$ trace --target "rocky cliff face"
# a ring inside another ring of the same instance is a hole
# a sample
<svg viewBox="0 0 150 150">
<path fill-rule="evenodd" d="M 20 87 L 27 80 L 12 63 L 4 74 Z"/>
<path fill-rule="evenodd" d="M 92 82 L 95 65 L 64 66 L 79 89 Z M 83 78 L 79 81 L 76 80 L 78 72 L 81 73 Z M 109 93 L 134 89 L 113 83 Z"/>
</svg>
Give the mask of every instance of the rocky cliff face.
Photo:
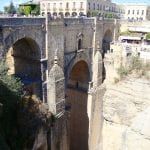
<svg viewBox="0 0 150 150">
<path fill-rule="evenodd" d="M 127 77 L 126 79 L 116 84 L 107 84 L 107 90 L 104 96 L 103 103 L 103 115 L 104 119 L 103 128 L 103 150 L 149 150 L 150 148 L 150 80 L 144 79 L 135 78 L 131 77 Z"/>
</svg>

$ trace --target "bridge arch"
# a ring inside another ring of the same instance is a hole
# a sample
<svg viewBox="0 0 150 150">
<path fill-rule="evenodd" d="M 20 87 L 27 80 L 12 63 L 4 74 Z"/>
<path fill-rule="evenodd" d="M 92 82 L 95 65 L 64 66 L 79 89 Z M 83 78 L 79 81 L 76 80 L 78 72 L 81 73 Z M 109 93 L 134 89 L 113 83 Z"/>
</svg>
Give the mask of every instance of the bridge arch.
<svg viewBox="0 0 150 150">
<path fill-rule="evenodd" d="M 13 43 L 12 44 L 8 49 L 6 55 L 6 61 L 9 68 L 9 69 L 8 73 L 17 76 L 15 77 L 19 77 L 24 84 L 27 91 L 28 92 L 30 92 L 27 94 L 34 94 L 38 96 L 39 98 L 41 95 L 41 68 L 40 57 L 41 59 L 40 49 L 36 41 L 28 37 L 23 37 L 25 38 L 22 38 Z"/>
<path fill-rule="evenodd" d="M 109 49 L 110 51 L 110 42 L 112 42 L 113 38 L 113 34 L 111 30 L 112 29 L 107 29 L 104 33 L 102 44 L 103 56 L 104 58 L 105 52 L 106 54 Z"/>
<path fill-rule="evenodd" d="M 69 75 L 66 92 L 66 99 L 67 103 L 70 108 L 70 113 L 68 121 L 68 130 L 70 142 L 70 150 L 88 150 L 88 139 L 89 121 L 87 111 L 87 103 L 88 95 L 87 93 L 89 85 L 88 84 L 90 80 L 90 74 L 89 70 L 88 65 L 85 61 L 81 60 L 77 62 L 76 62 L 72 68 L 70 73 Z"/>
</svg>

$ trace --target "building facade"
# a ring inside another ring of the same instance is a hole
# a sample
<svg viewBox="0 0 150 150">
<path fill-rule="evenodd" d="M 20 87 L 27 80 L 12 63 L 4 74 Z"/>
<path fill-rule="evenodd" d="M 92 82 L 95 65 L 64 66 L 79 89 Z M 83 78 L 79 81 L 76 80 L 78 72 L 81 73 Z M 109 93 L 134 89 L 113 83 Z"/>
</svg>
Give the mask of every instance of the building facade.
<svg viewBox="0 0 150 150">
<path fill-rule="evenodd" d="M 77 16 L 84 15 L 95 16 L 97 15 L 106 17 L 107 16 L 111 18 L 115 16 L 119 16 L 120 13 L 124 13 L 123 12 L 116 4 L 111 2 L 111 0 L 73 0 L 41 0 L 40 4 L 41 12 L 42 15 L 47 14 L 53 15 L 55 16 L 62 15 L 67 17 L 68 16 Z"/>
<path fill-rule="evenodd" d="M 146 5 L 147 4 L 142 4 L 136 3 L 134 4 L 131 3 L 127 4 L 119 5 L 119 7 L 125 10 L 125 12 L 123 16 L 120 18 L 131 21 L 137 20 L 139 21 L 146 20 L 150 20 L 150 6 Z"/>
</svg>

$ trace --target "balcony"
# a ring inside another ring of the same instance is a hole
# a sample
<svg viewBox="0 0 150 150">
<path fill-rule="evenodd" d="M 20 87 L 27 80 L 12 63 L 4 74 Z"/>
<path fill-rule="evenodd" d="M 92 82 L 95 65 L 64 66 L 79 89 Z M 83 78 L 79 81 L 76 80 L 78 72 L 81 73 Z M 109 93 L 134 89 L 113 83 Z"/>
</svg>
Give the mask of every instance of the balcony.
<svg viewBox="0 0 150 150">
<path fill-rule="evenodd" d="M 70 9 L 69 8 L 65 8 L 65 11 L 69 11 Z"/>
<path fill-rule="evenodd" d="M 53 12 L 56 12 L 57 10 L 57 8 L 53 8 Z"/>
<path fill-rule="evenodd" d="M 76 8 L 72 8 L 72 11 L 76 11 Z"/>
<path fill-rule="evenodd" d="M 59 11 L 63 11 L 63 8 L 59 8 Z"/>
<path fill-rule="evenodd" d="M 79 11 L 84 11 L 84 8 L 79 8 Z"/>
</svg>

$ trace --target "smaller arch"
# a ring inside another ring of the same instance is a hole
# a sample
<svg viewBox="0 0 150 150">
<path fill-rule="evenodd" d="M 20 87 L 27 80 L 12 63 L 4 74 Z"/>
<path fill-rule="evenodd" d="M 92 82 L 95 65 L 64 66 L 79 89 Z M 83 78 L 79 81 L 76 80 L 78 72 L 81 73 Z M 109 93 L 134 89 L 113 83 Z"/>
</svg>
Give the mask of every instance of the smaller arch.
<svg viewBox="0 0 150 150">
<path fill-rule="evenodd" d="M 89 10 L 87 13 L 87 17 L 91 17 L 91 12 Z"/>
<path fill-rule="evenodd" d="M 90 80 L 90 73 L 88 65 L 84 60 L 79 60 L 81 61 L 76 62 L 73 66 L 69 75 L 68 86 L 75 88 L 78 88 L 82 90 L 87 91 L 88 89 L 88 84 Z"/>
<path fill-rule="evenodd" d="M 64 17 L 63 12 L 59 12 L 59 14 L 57 14 L 61 17 Z"/>
<path fill-rule="evenodd" d="M 69 11 L 68 13 L 67 11 L 65 14 L 65 17 L 69 17 L 70 15 Z"/>
<path fill-rule="evenodd" d="M 76 12 L 72 12 L 72 16 L 75 17 L 77 16 L 77 13 Z"/>
<path fill-rule="evenodd" d="M 51 13 L 49 12 L 46 13 L 48 14 L 46 15 L 51 16 Z"/>
<path fill-rule="evenodd" d="M 45 14 L 45 12 L 42 12 L 42 16 L 46 15 Z"/>
<path fill-rule="evenodd" d="M 112 31 L 109 29 L 107 29 L 104 34 L 102 43 L 102 47 L 103 53 L 102 51 L 103 55 L 104 58 L 105 52 L 106 54 L 109 49 L 110 51 L 110 43 L 112 42 L 113 36 Z"/>
<path fill-rule="evenodd" d="M 57 12 L 53 12 L 53 16 L 57 16 Z"/>
<path fill-rule="evenodd" d="M 84 16 L 84 13 L 83 12 L 79 12 L 79 16 Z"/>
</svg>

